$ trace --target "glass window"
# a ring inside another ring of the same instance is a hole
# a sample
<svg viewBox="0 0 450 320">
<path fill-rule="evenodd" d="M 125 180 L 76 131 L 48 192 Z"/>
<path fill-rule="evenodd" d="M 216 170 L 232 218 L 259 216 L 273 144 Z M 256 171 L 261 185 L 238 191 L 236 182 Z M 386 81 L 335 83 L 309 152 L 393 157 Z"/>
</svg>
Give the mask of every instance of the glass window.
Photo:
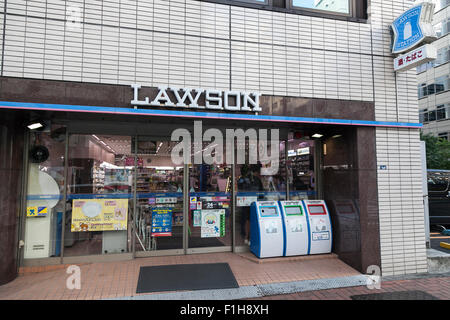
<svg viewBox="0 0 450 320">
<path fill-rule="evenodd" d="M 442 77 L 436 78 L 435 83 L 435 93 L 437 93 L 448 90 L 448 76 L 444 76 Z M 429 94 L 432 94 L 430 91 L 429 92 Z"/>
<path fill-rule="evenodd" d="M 133 220 L 133 195 L 132 190 L 135 159 L 132 154 L 131 137 L 126 136 L 82 135 L 71 135 L 69 139 L 68 182 L 67 196 L 70 210 L 66 215 L 66 226 L 64 240 L 64 256 L 81 256 L 131 252 L 131 224 Z"/>
<path fill-rule="evenodd" d="M 427 109 L 423 109 L 419 111 L 419 119 L 420 123 L 424 123 L 425 121 L 425 113 L 427 113 Z M 428 117 L 427 118 L 428 120 Z"/>
<path fill-rule="evenodd" d="M 428 93 L 427 86 L 425 83 L 423 83 L 418 86 L 418 95 L 419 99 L 424 97 L 427 96 Z"/>
<path fill-rule="evenodd" d="M 435 121 L 436 119 L 436 110 L 432 110 L 434 111 L 429 111 L 428 116 L 428 121 Z"/>
<path fill-rule="evenodd" d="M 435 65 L 434 61 L 430 62 L 428 62 L 420 65 L 416 68 L 418 74 L 426 71 L 434 67 Z"/>
<path fill-rule="evenodd" d="M 418 74 L 426 71 L 427 69 L 427 63 L 424 63 L 422 64 L 418 66 L 417 65 L 416 71 Z"/>
<path fill-rule="evenodd" d="M 429 121 L 429 114 L 426 108 L 424 111 L 423 117 L 424 115 L 424 123 L 430 122 Z"/>
<path fill-rule="evenodd" d="M 437 37 L 441 37 L 443 35 L 443 31 L 442 29 L 443 25 L 442 21 L 433 26 Z"/>
<path fill-rule="evenodd" d="M 350 14 L 350 0 L 292 0 L 292 6 L 295 8 L 303 8 L 317 10 L 327 11 L 335 13 Z"/>
<path fill-rule="evenodd" d="M 426 95 L 431 95 L 435 93 L 435 84 L 431 84 L 427 86 L 427 90 Z"/>
<path fill-rule="evenodd" d="M 437 53 L 437 57 L 435 61 L 435 65 L 436 67 L 441 65 L 447 62 L 448 62 L 448 47 L 446 47 L 438 49 Z"/>
<path fill-rule="evenodd" d="M 441 106 L 437 106 L 437 120 L 441 120 L 446 119 L 446 109 L 445 105 L 439 105 Z"/>
<path fill-rule="evenodd" d="M 443 26 L 443 35 L 445 35 L 449 33 L 450 31 L 450 19 L 446 19 L 445 21 L 444 19 Z"/>
<path fill-rule="evenodd" d="M 268 0 L 233 0 L 236 1 L 250 3 L 255 3 L 268 4 Z"/>
</svg>

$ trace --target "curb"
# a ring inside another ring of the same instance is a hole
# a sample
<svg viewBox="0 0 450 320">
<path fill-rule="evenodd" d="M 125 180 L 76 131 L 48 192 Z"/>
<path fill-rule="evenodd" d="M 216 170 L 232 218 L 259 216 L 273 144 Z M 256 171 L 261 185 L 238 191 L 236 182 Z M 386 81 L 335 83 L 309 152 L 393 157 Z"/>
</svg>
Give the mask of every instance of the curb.
<svg viewBox="0 0 450 320">
<path fill-rule="evenodd" d="M 205 290 L 189 291 L 166 293 L 162 293 L 103 299 L 106 300 L 229 300 L 244 299 L 259 298 L 272 295 L 279 295 L 318 290 L 342 288 L 347 287 L 366 286 L 367 276 L 363 275 L 357 275 L 357 276 L 323 279 L 299 281 L 256 285 L 252 286 L 245 286 L 233 289 L 225 289 Z"/>
</svg>

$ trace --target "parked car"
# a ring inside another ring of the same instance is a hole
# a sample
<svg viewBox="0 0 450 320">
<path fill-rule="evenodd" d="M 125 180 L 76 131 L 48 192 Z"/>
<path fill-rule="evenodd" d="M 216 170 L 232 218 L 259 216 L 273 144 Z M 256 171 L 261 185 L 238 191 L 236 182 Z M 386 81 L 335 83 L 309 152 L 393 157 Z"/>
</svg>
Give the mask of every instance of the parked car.
<svg viewBox="0 0 450 320">
<path fill-rule="evenodd" d="M 428 188 L 429 215 L 430 219 L 430 225 L 438 225 L 445 226 L 450 229 L 450 170 L 427 170 Z"/>
</svg>

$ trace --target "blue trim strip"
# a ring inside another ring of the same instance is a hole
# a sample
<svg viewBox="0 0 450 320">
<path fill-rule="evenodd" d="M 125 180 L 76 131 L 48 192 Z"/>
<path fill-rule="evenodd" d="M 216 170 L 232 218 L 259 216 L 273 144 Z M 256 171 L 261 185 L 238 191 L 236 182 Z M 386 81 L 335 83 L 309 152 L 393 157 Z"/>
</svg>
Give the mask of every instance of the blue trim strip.
<svg viewBox="0 0 450 320">
<path fill-rule="evenodd" d="M 283 256 L 286 256 L 287 246 L 287 236 L 286 221 L 286 217 L 283 204 L 282 205 L 282 201 L 278 201 L 278 204 L 280 211 L 282 219 L 283 233 Z"/>
<path fill-rule="evenodd" d="M 67 200 L 80 199 L 133 199 L 133 193 L 108 193 L 104 194 L 67 194 Z M 154 198 L 158 198 L 173 197 L 182 198 L 184 194 L 180 193 L 137 193 L 137 199 Z M 32 200 L 62 200 L 64 196 L 60 195 L 28 195 L 26 199 L 29 201 Z"/>
<path fill-rule="evenodd" d="M 422 124 L 418 123 L 393 122 L 381 121 L 352 120 L 342 119 L 311 118 L 305 117 L 292 117 L 278 116 L 258 115 L 238 114 L 203 112 L 181 111 L 164 110 L 140 109 L 113 107 L 85 106 L 36 103 L 0 101 L 0 109 L 44 110 L 49 111 L 83 112 L 109 114 L 153 116 L 178 117 L 185 117 L 196 118 L 244 120 L 257 121 L 283 122 L 300 123 L 330 124 L 337 125 L 368 126 L 395 127 L 418 129 L 422 128 Z"/>
<path fill-rule="evenodd" d="M 68 194 L 67 197 L 68 200 L 77 199 L 87 199 L 116 198 L 129 199 L 133 197 L 133 193 L 109 193 L 105 194 Z M 148 198 L 175 197 L 179 198 L 183 198 L 183 193 L 175 192 L 177 193 L 141 193 L 137 192 L 137 199 Z M 189 196 L 204 197 L 230 197 L 231 194 L 224 192 L 195 192 L 193 193 L 189 193 Z M 285 192 L 237 192 L 235 196 L 256 196 L 260 195 L 265 196 L 273 196 L 277 195 L 281 196 L 285 196 Z M 61 195 L 28 195 L 26 200 L 51 200 L 58 199 L 60 200 L 64 197 Z M 315 191 L 299 192 L 293 191 L 290 195 L 315 195 Z"/>
<path fill-rule="evenodd" d="M 302 203 L 305 214 L 306 219 L 307 223 L 308 235 L 308 248 L 307 255 L 311 254 L 310 253 L 311 245 L 311 229 L 309 221 L 309 214 L 304 200 L 302 200 L 301 203 Z"/>
</svg>

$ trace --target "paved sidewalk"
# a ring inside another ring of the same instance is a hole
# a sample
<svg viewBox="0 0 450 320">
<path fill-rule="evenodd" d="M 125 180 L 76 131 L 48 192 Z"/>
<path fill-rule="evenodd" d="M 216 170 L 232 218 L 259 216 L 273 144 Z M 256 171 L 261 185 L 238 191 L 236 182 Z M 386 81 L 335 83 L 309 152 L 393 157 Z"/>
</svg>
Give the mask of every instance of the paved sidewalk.
<svg viewBox="0 0 450 320">
<path fill-rule="evenodd" d="M 437 275 L 419 275 L 413 276 L 409 279 L 401 278 L 396 280 L 394 279 L 382 281 L 380 289 L 369 289 L 365 286 L 352 287 L 335 289 L 311 291 L 291 294 L 267 296 L 262 298 L 258 298 L 258 300 L 352 300 L 351 296 L 357 295 L 407 291 L 422 291 L 442 300 L 450 300 L 450 273 Z"/>
<path fill-rule="evenodd" d="M 255 263 L 251 258 L 251 254 L 217 253 L 200 254 L 143 258 L 125 261 L 86 264 L 80 265 L 81 273 L 81 290 L 70 290 L 66 288 L 67 275 L 65 265 L 56 270 L 41 272 L 40 268 L 32 268 L 31 273 L 24 273 L 13 281 L 0 287 L 0 299 L 21 300 L 83 300 L 114 299 L 124 297 L 138 298 L 143 295 L 152 295 L 165 294 L 161 298 L 167 297 L 168 292 L 160 293 L 137 294 L 136 290 L 140 267 L 147 266 L 228 262 L 240 287 L 244 289 L 258 289 L 258 295 L 245 295 L 241 297 L 258 297 L 261 291 L 259 286 L 308 280 L 314 281 L 324 279 L 348 279 L 354 281 L 352 277 L 361 277 L 360 273 L 337 258 L 335 254 L 298 257 L 299 258 L 265 260 L 261 263 Z M 277 293 L 288 293 L 297 291 L 277 291 Z M 331 288 L 329 287 L 320 286 L 320 288 Z M 266 291 L 266 287 L 261 287 Z M 149 299 L 153 297 L 144 297 Z"/>
<path fill-rule="evenodd" d="M 201 300 L 266 299 L 289 300 L 303 299 L 312 300 L 349 300 L 352 295 L 416 290 L 425 292 L 439 299 L 450 299 L 450 273 L 442 274 L 429 274 L 389 277 L 382 278 L 381 290 L 369 290 L 366 286 L 367 278 L 341 261 L 334 255 L 311 256 L 292 259 L 277 259 L 254 262 L 250 254 L 216 253 L 179 256 L 141 258 L 127 261 L 81 264 L 81 290 L 70 290 L 66 288 L 66 281 L 69 276 L 66 272 L 66 266 L 56 266 L 44 271 L 40 268 L 32 268 L 13 281 L 0 287 L 0 299 L 27 300 L 95 300 L 99 299 L 162 300 Z M 226 261 L 230 266 L 240 287 L 236 289 L 185 291 L 135 294 L 140 267 L 162 265 L 194 263 L 217 263 Z"/>
</svg>

